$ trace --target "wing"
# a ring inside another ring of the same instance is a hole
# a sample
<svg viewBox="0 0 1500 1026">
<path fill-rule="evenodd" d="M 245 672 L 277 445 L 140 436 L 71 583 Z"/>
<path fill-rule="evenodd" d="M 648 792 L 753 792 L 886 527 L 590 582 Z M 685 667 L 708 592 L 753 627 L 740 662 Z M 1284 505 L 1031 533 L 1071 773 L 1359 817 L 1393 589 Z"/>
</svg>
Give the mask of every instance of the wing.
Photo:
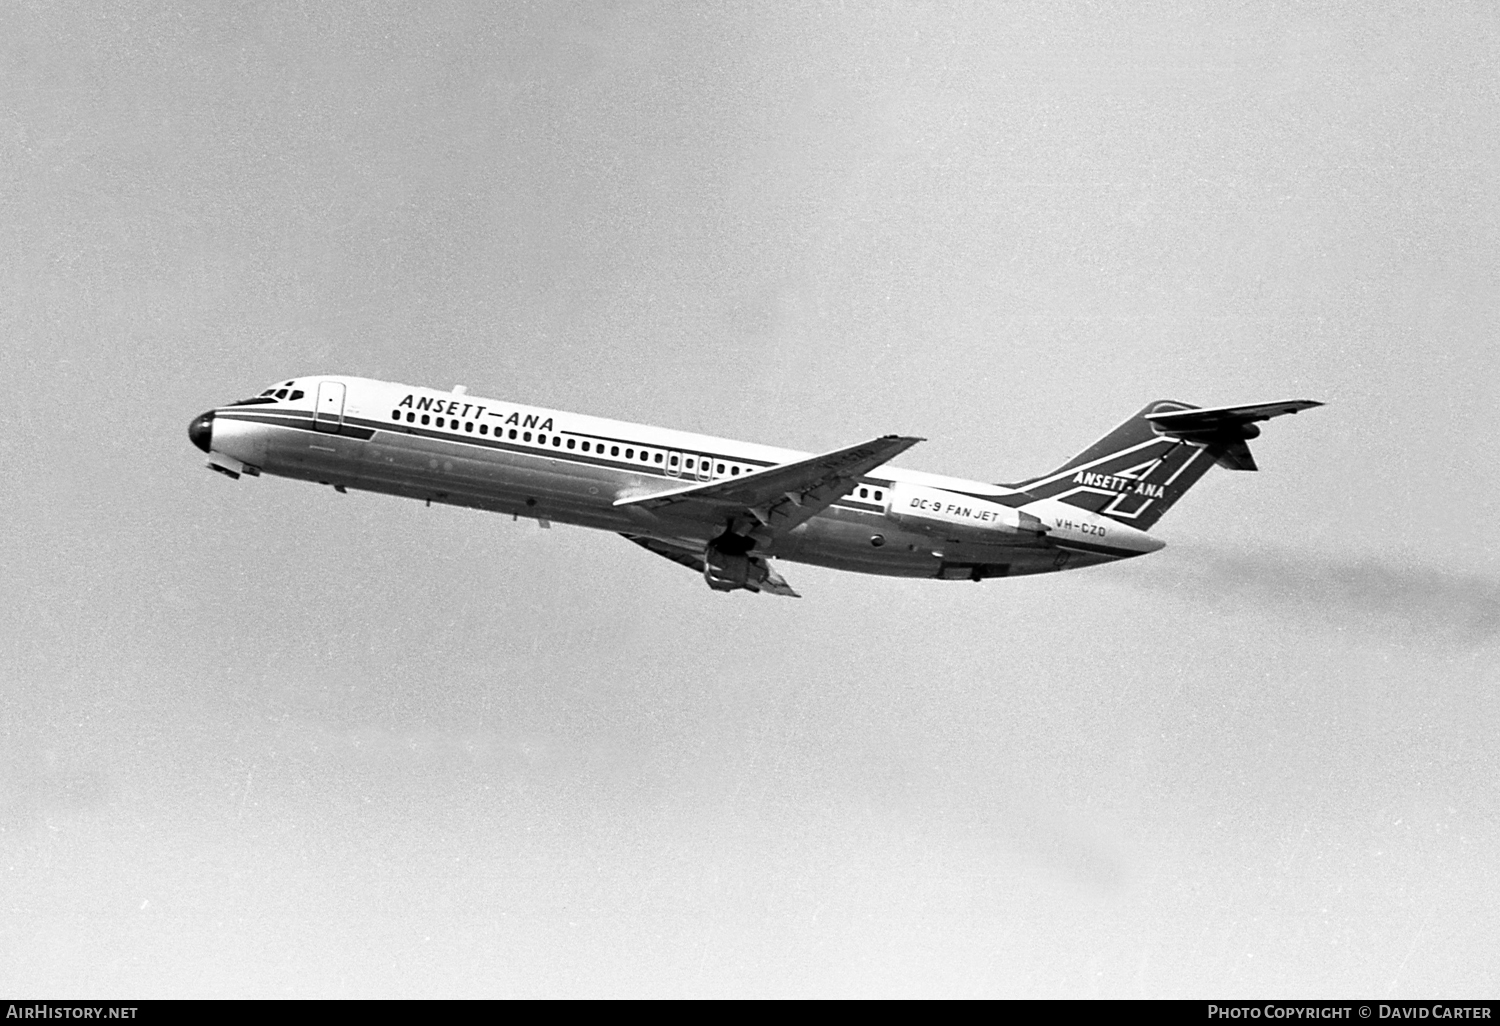
<svg viewBox="0 0 1500 1026">
<path fill-rule="evenodd" d="M 849 492 L 864 475 L 924 439 L 891 435 L 817 456 L 760 470 L 738 477 L 702 484 L 690 484 L 642 496 L 629 496 L 616 501 L 614 506 L 639 506 L 649 509 L 675 507 L 671 512 L 716 522 L 746 512 L 774 532 L 787 532 L 818 513 Z"/>
<path fill-rule="evenodd" d="M 621 534 L 628 540 L 646 549 L 708 577 L 706 564 L 701 555 L 685 548 L 644 536 Z M 744 587 L 749 590 L 796 598 L 801 597 L 766 561 L 753 556 L 751 560 L 753 570 L 747 577 Z M 710 579 L 710 587 L 715 586 Z"/>
</svg>

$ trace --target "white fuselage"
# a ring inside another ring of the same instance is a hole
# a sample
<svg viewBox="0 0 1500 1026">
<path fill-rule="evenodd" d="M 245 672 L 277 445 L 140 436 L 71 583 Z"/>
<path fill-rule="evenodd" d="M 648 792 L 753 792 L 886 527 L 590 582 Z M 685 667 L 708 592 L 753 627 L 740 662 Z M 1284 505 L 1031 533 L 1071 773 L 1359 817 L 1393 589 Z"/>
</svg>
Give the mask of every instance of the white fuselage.
<svg viewBox="0 0 1500 1026">
<path fill-rule="evenodd" d="M 299 378 L 283 399 L 263 398 L 216 409 L 194 424 L 194 441 L 210 452 L 210 463 L 229 471 L 267 474 L 635 535 L 701 551 L 724 526 L 616 501 L 698 482 L 716 481 L 807 458 L 807 453 L 430 389 L 340 375 Z M 1161 548 L 1161 541 L 1117 521 L 1001 486 L 886 466 L 865 475 L 851 492 L 758 552 L 769 557 L 883 575 L 974 579 L 1060 570 L 1142 554 Z"/>
</svg>

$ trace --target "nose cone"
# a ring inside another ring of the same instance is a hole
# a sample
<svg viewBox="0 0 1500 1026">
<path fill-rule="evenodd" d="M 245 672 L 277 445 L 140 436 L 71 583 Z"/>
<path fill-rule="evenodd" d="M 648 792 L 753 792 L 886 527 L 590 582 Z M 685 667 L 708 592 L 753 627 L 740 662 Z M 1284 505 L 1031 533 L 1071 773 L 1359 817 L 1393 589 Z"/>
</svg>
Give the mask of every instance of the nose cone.
<svg viewBox="0 0 1500 1026">
<path fill-rule="evenodd" d="M 190 424 L 188 433 L 191 443 L 207 454 L 210 450 L 214 413 L 210 411 L 195 418 Z"/>
</svg>

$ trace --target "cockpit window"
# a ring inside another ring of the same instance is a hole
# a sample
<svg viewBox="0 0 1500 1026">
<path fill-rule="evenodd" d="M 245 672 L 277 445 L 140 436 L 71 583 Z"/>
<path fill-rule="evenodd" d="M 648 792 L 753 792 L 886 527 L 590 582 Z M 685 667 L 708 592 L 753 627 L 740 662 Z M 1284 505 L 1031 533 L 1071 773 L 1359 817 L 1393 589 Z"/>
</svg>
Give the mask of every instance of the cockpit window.
<svg viewBox="0 0 1500 1026">
<path fill-rule="evenodd" d="M 298 389 L 293 389 L 295 379 L 284 383 L 267 388 L 253 398 L 238 401 L 229 405 L 255 405 L 275 402 L 279 400 L 293 401 L 301 399 L 305 396 L 305 391 Z"/>
</svg>

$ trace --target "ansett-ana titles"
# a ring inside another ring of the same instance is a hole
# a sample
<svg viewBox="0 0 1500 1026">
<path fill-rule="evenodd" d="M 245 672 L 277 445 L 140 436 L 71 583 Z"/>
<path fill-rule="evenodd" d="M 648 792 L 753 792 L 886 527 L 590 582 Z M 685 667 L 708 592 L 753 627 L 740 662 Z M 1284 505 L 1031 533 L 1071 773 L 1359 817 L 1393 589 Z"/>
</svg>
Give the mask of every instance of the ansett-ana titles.
<svg viewBox="0 0 1500 1026">
<path fill-rule="evenodd" d="M 464 418 L 485 416 L 488 407 L 471 403 L 428 396 L 419 397 L 408 393 L 397 405 L 398 407 Z M 500 420 L 502 424 L 545 431 L 554 430 L 552 418 L 514 412 L 507 414 L 502 411 L 488 412 L 488 416 Z"/>
</svg>

